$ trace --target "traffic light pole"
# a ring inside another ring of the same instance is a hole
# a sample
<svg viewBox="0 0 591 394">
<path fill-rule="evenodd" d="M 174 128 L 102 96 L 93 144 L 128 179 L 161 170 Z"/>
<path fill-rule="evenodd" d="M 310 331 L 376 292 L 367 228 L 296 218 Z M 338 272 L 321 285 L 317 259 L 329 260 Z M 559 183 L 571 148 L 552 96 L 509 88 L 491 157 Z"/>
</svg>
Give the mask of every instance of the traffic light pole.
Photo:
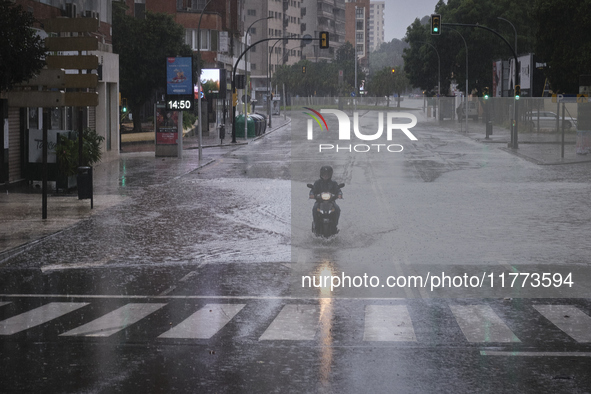
<svg viewBox="0 0 591 394">
<path fill-rule="evenodd" d="M 237 59 L 234 65 L 232 72 L 231 87 L 233 95 L 236 90 L 236 74 L 239 62 L 246 53 L 253 47 L 263 42 L 275 40 L 278 40 L 277 38 L 266 38 L 260 40 L 249 46 L 243 51 Z M 236 128 L 235 124 L 236 110 L 236 105 L 233 101 L 232 108 L 232 143 L 236 143 Z M 308 39 L 289 37 L 291 38 L 286 37 L 279 40 L 289 40 L 308 41 L 320 41 L 322 38 L 312 38 Z M 247 122 L 247 119 L 245 115 L 245 122 Z M 271 116 L 271 113 L 268 114 Z"/>
<path fill-rule="evenodd" d="M 518 60 L 517 55 L 515 50 L 504 37 L 494 30 L 490 28 L 477 24 L 444 23 L 442 23 L 441 26 L 457 26 L 470 27 L 481 28 L 489 31 L 501 38 L 507 45 L 513 54 L 515 63 L 514 80 L 514 86 L 518 85 L 519 70 L 518 67 Z M 519 115 L 518 106 L 518 101 L 519 100 L 515 99 L 514 104 L 514 117 L 513 128 L 511 134 L 511 148 L 518 149 L 518 113 Z"/>
</svg>

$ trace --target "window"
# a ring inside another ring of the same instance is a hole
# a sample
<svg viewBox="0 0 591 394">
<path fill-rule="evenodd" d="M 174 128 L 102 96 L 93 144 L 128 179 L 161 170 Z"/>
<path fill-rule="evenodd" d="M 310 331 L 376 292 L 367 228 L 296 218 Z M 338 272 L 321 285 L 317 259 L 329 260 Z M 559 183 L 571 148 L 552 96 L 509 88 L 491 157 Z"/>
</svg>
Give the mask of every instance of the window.
<svg viewBox="0 0 591 394">
<path fill-rule="evenodd" d="M 364 25 L 363 21 L 357 21 L 356 24 L 356 30 L 361 31 L 365 30 L 364 29 Z"/>
<path fill-rule="evenodd" d="M 247 15 L 250 16 L 256 16 L 256 9 L 251 9 L 247 10 Z"/>
<path fill-rule="evenodd" d="M 363 19 L 364 15 L 364 8 L 356 8 L 356 19 Z"/>
<path fill-rule="evenodd" d="M 256 27 L 251 27 L 249 33 L 249 34 L 253 35 L 256 34 Z"/>
<path fill-rule="evenodd" d="M 206 30 L 202 29 L 200 30 L 201 40 L 201 44 L 199 49 L 198 44 L 199 41 L 197 35 L 197 29 L 187 29 L 186 31 L 185 42 L 190 46 L 192 50 L 201 50 L 206 51 L 210 50 L 211 36 L 210 30 Z"/>
<path fill-rule="evenodd" d="M 256 70 L 257 68 L 256 69 L 257 64 L 255 63 L 251 63 L 251 70 Z"/>
<path fill-rule="evenodd" d="M 356 33 L 356 42 L 359 43 L 363 43 L 364 41 L 364 34 L 362 33 Z"/>
</svg>

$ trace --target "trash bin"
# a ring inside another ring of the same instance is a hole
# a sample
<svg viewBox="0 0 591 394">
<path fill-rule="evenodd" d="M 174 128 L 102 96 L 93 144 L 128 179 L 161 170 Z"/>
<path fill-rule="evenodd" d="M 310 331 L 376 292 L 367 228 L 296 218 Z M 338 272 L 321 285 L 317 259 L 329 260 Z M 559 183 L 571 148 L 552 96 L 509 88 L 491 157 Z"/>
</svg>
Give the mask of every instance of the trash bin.
<svg viewBox="0 0 591 394">
<path fill-rule="evenodd" d="M 92 201 L 93 195 L 93 184 L 92 167 L 78 167 L 77 181 L 78 195 L 78 199 L 91 199 Z"/>
<path fill-rule="evenodd" d="M 235 118 L 235 130 L 236 137 L 244 138 L 244 115 L 240 115 Z M 255 137 L 256 134 L 254 118 L 253 120 L 249 115 L 247 122 L 247 137 Z"/>
<path fill-rule="evenodd" d="M 258 136 L 262 135 L 265 131 L 266 126 L 266 122 L 264 118 L 260 115 L 258 114 L 253 114 L 249 116 L 254 119 L 255 123 L 255 130 L 256 136 Z"/>
</svg>

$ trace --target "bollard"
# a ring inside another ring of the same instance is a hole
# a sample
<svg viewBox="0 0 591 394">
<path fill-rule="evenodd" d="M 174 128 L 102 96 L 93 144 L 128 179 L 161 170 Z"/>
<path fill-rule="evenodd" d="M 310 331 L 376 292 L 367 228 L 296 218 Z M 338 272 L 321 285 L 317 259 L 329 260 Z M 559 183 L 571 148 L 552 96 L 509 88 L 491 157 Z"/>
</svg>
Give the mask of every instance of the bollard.
<svg viewBox="0 0 591 394">
<path fill-rule="evenodd" d="M 93 207 L 93 176 L 92 167 L 78 167 L 77 181 L 78 197 L 80 199 L 91 199 L 91 210 Z"/>
</svg>

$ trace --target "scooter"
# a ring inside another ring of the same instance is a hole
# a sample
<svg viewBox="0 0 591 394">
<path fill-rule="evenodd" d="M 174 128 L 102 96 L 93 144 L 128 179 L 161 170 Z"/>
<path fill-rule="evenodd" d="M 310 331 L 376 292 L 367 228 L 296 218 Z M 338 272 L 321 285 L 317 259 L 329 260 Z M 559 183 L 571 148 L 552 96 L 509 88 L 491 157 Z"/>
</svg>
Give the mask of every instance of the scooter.
<svg viewBox="0 0 591 394">
<path fill-rule="evenodd" d="M 313 220 L 312 225 L 312 231 L 316 236 L 321 237 L 328 238 L 338 233 L 338 229 L 336 227 L 335 208 L 334 210 L 335 203 L 334 203 L 338 196 L 329 192 L 324 192 L 315 196 L 316 201 L 318 202 L 316 220 Z M 337 185 L 341 188 L 346 187 L 344 183 Z M 313 186 L 311 183 L 306 185 L 312 190 Z"/>
</svg>

